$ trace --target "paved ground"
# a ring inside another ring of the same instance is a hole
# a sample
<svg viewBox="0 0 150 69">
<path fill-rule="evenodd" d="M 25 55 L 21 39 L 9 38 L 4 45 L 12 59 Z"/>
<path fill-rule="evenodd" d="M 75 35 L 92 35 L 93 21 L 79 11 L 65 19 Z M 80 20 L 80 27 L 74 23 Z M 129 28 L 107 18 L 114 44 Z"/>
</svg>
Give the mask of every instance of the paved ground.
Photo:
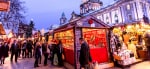
<svg viewBox="0 0 150 69">
<path fill-rule="evenodd" d="M 118 67 L 108 68 L 106 69 L 150 69 L 150 61 L 143 61 L 145 62 L 141 62 L 137 64 L 133 65 L 129 67 L 122 68 Z"/>
<path fill-rule="evenodd" d="M 34 68 L 34 58 L 23 58 L 25 59 L 20 58 L 18 59 L 18 63 L 12 62 L 11 64 L 10 59 L 10 57 L 8 57 L 7 59 L 6 57 L 5 64 L 1 65 L 0 64 L 0 69 L 66 69 L 63 67 L 59 67 L 50 65 L 50 62 L 48 62 L 48 66 L 43 66 L 43 61 L 42 64 L 39 64 L 40 67 Z M 150 69 L 150 61 L 145 61 L 131 66 L 130 67 L 122 68 L 116 67 L 110 68 L 106 68 L 109 69 Z"/>
<path fill-rule="evenodd" d="M 34 58 L 23 58 L 25 59 L 19 58 L 17 63 L 15 63 L 15 61 L 11 63 L 10 61 L 10 57 L 8 57 L 7 59 L 6 57 L 5 64 L 1 65 L 0 64 L 0 69 L 66 69 L 63 67 L 59 67 L 50 65 L 50 63 L 49 61 L 47 66 L 45 66 L 43 65 L 43 61 L 42 64 L 39 64 L 40 67 L 34 68 Z"/>
</svg>

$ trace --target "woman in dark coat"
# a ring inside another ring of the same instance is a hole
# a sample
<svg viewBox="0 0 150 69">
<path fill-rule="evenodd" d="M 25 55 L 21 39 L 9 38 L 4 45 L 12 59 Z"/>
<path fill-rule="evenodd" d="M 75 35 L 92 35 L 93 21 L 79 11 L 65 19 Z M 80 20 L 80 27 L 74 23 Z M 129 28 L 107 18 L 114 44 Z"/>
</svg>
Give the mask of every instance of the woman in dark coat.
<svg viewBox="0 0 150 69">
<path fill-rule="evenodd" d="M 42 44 L 42 51 L 44 55 L 44 66 L 48 65 L 47 64 L 48 56 L 50 52 L 48 48 L 48 46 L 47 42 L 46 42 Z"/>
<path fill-rule="evenodd" d="M 38 62 L 40 55 L 41 57 L 41 53 L 40 49 L 41 47 L 39 42 L 37 42 L 35 49 L 35 60 L 34 67 L 39 67 Z"/>
<path fill-rule="evenodd" d="M 9 56 L 8 52 L 9 50 L 9 46 L 7 42 L 4 43 L 5 51 L 4 50 L 5 56 L 4 54 L 5 58 Z"/>
</svg>

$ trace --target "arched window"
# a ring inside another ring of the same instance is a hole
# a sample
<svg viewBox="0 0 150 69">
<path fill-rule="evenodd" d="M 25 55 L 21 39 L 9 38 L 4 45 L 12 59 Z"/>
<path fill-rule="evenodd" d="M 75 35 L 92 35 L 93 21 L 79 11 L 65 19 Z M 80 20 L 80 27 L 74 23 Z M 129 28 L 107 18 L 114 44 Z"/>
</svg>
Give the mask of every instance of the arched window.
<svg viewBox="0 0 150 69">
<path fill-rule="evenodd" d="M 114 19 L 116 23 L 120 22 L 118 20 L 118 15 L 115 13 Z"/>
</svg>

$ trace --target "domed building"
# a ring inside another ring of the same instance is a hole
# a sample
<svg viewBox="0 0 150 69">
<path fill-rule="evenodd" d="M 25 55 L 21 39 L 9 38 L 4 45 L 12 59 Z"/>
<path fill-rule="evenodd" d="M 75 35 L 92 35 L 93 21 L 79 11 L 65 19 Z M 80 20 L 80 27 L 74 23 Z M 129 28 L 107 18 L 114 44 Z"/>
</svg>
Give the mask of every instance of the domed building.
<svg viewBox="0 0 150 69">
<path fill-rule="evenodd" d="M 99 10 L 103 4 L 104 3 L 100 0 L 82 0 L 82 4 L 80 6 L 80 14 L 82 15 L 88 13 L 92 11 Z"/>
</svg>

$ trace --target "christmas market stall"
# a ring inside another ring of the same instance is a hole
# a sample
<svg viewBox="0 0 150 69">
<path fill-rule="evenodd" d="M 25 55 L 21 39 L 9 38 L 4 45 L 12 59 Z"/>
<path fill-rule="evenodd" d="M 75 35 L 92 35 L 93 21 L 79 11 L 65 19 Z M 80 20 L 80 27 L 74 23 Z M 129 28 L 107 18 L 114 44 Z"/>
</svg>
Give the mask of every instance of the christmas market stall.
<svg viewBox="0 0 150 69">
<path fill-rule="evenodd" d="M 46 42 L 47 40 L 50 45 L 53 39 L 53 30 L 50 30 L 46 36 Z"/>
<path fill-rule="evenodd" d="M 90 51 L 93 61 L 98 61 L 96 62 L 101 63 L 107 62 L 109 61 L 108 46 L 107 34 L 109 26 L 102 22 L 91 16 L 85 16 L 87 17 L 82 17 L 74 19 L 71 20 L 70 23 L 65 24 L 54 30 L 54 37 L 55 39 L 59 39 L 62 40 L 64 51 L 65 61 L 75 66 L 76 67 L 78 67 L 79 63 L 79 57 L 80 53 L 79 55 L 80 47 L 79 38 L 82 37 L 85 39 L 88 44 L 90 48 Z"/>
<path fill-rule="evenodd" d="M 110 43 L 111 47 L 111 51 L 113 52 L 114 59 L 119 65 L 126 66 L 133 64 L 137 62 L 139 61 L 137 60 L 141 60 L 141 61 L 147 57 L 146 52 L 147 51 L 145 45 L 144 37 L 146 32 L 150 30 L 150 25 L 147 23 L 145 23 L 141 21 L 142 22 L 131 23 L 127 24 L 117 25 L 113 28 L 111 35 Z"/>
<path fill-rule="evenodd" d="M 1 22 L 0 23 L 0 40 L 2 40 L 6 38 L 6 33 Z"/>
</svg>

